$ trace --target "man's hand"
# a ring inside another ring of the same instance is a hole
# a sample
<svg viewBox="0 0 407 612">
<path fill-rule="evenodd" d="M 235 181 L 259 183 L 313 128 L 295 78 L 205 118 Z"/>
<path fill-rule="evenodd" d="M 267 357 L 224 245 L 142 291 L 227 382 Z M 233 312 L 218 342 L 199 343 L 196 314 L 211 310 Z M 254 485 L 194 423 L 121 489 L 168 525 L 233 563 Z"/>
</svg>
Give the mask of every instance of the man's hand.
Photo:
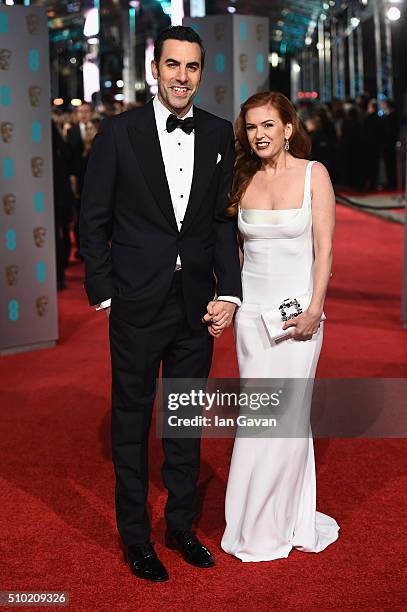
<svg viewBox="0 0 407 612">
<path fill-rule="evenodd" d="M 208 322 L 210 321 L 208 328 L 209 333 L 215 337 L 219 337 L 225 328 L 229 327 L 232 321 L 236 306 L 234 303 L 218 300 L 209 302 L 207 306 L 207 313 L 203 316 L 203 321 Z"/>
</svg>

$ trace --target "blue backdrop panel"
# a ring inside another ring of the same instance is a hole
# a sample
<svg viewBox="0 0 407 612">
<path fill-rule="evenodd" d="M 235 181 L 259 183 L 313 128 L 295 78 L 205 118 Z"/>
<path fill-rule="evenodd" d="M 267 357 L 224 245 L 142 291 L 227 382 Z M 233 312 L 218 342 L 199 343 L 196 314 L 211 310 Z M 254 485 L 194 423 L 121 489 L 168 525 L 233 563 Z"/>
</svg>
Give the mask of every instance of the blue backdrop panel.
<svg viewBox="0 0 407 612">
<path fill-rule="evenodd" d="M 58 335 L 54 243 L 54 228 L 50 115 L 49 70 L 47 19 L 46 9 L 41 7 L 9 6 L 1 5 L 0 10 L 0 258 L 0 351 L 13 349 L 18 350 L 56 341 Z"/>
</svg>

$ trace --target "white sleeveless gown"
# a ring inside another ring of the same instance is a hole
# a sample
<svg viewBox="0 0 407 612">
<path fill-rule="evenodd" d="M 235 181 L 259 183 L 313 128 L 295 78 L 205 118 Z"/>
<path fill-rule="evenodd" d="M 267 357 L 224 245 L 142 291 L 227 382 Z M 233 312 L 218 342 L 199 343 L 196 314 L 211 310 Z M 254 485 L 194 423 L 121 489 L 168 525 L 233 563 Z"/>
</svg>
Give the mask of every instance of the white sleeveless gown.
<svg viewBox="0 0 407 612">
<path fill-rule="evenodd" d="M 287 557 L 292 547 L 307 552 L 319 552 L 337 539 L 339 527 L 334 519 L 316 511 L 316 483 L 313 441 L 311 436 L 300 438 L 236 438 L 231 463 L 225 503 L 226 528 L 221 543 L 222 549 L 244 561 L 266 561 Z M 259 315 L 266 305 L 274 305 L 289 297 L 301 295 L 313 290 L 313 254 L 311 196 L 311 171 L 313 162 L 309 162 L 306 168 L 302 208 L 277 211 L 239 210 L 239 227 L 244 243 L 244 263 L 242 272 L 243 302 L 236 315 L 235 328 L 238 361 L 241 378 L 314 378 L 323 338 L 323 324 L 310 341 L 302 342 L 288 340 L 276 345 L 271 345 Z"/>
</svg>

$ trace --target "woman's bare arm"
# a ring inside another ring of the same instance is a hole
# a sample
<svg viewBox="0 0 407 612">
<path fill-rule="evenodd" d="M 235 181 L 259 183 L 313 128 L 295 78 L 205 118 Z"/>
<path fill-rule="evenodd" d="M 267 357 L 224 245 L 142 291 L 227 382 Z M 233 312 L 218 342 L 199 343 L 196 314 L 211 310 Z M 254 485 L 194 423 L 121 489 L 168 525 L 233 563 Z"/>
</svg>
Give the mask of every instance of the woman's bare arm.
<svg viewBox="0 0 407 612">
<path fill-rule="evenodd" d="M 311 179 L 312 199 L 313 239 L 315 260 L 314 263 L 314 283 L 312 299 L 308 309 L 313 314 L 320 317 L 323 311 L 324 302 L 329 280 L 331 275 L 332 257 L 332 247 L 335 224 L 335 214 L 336 202 L 333 187 L 327 170 L 322 164 L 317 162 L 312 166 L 312 181 Z"/>
</svg>

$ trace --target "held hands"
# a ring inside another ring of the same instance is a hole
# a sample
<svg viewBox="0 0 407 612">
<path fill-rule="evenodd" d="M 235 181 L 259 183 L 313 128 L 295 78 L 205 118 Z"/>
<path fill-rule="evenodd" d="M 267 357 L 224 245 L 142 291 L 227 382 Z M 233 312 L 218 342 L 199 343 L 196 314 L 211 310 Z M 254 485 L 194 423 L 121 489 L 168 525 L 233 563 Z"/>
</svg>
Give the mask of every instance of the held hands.
<svg viewBox="0 0 407 612">
<path fill-rule="evenodd" d="M 208 324 L 208 332 L 215 337 L 219 337 L 226 327 L 230 327 L 236 307 L 234 303 L 219 300 L 209 302 L 207 308 L 207 312 L 201 321 Z"/>
<path fill-rule="evenodd" d="M 285 322 L 282 329 L 286 330 L 290 328 L 294 328 L 292 331 L 292 339 L 299 341 L 306 341 L 311 339 L 314 334 L 318 331 L 320 325 L 321 315 L 323 313 L 312 313 L 308 310 L 307 310 L 296 317 Z"/>
</svg>

